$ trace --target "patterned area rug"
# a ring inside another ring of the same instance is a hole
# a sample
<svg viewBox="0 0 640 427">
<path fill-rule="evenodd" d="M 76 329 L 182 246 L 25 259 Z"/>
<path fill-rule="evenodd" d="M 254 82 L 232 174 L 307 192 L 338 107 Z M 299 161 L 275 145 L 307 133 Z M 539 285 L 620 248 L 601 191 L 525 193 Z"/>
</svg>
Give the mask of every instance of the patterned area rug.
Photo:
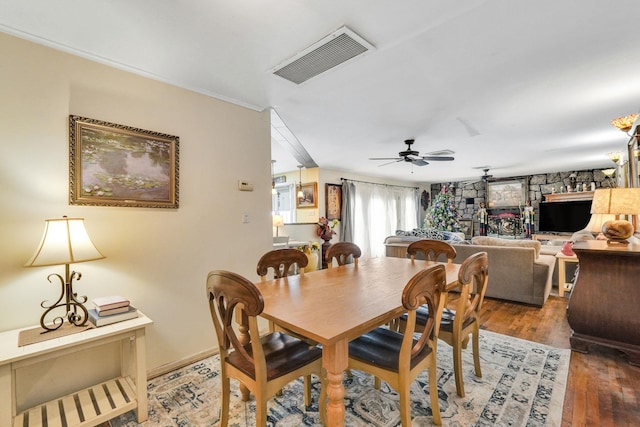
<svg viewBox="0 0 640 427">
<path fill-rule="evenodd" d="M 459 398 L 456 393 L 451 347 L 442 341 L 438 342 L 438 391 L 443 424 L 450 426 L 560 426 L 571 350 L 564 350 L 481 330 L 481 354 L 482 378 L 475 378 L 471 348 L 462 351 L 466 398 Z M 148 383 L 149 419 L 142 426 L 214 426 L 218 424 L 220 407 L 219 357 L 214 356 L 152 380 Z M 373 389 L 373 376 L 353 370 L 353 378 L 345 378 L 346 398 L 345 426 L 400 426 L 399 396 L 383 382 L 380 390 Z M 282 396 L 271 399 L 268 405 L 268 425 L 282 427 L 321 426 L 318 411 L 319 381 L 314 381 L 312 406 L 304 408 L 301 379 L 284 388 Z M 427 374 L 426 370 L 413 384 L 411 389 L 413 426 L 431 426 L 432 422 Z M 237 381 L 232 381 L 231 416 L 229 425 L 233 427 L 255 426 L 255 402 L 241 402 Z M 138 426 L 132 411 L 110 421 L 111 427 L 129 427 Z"/>
</svg>

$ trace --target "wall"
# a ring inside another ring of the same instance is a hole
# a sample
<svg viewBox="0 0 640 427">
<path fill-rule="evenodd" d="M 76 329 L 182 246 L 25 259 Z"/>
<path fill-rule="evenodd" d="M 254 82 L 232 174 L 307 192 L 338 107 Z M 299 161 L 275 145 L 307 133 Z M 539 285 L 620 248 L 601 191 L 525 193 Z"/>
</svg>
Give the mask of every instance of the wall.
<svg viewBox="0 0 640 427">
<path fill-rule="evenodd" d="M 251 110 L 92 62 L 0 33 L 2 64 L 0 68 L 0 145 L 0 201 L 0 331 L 38 324 L 42 311 L 41 300 L 56 300 L 60 287 L 47 282 L 47 274 L 64 272 L 64 267 L 23 268 L 41 239 L 45 219 L 64 216 L 85 217 L 86 227 L 97 247 L 108 258 L 71 266 L 82 273 L 82 279 L 74 286 L 78 293 L 89 298 L 118 294 L 127 297 L 156 323 L 148 331 L 147 356 L 150 369 L 217 347 L 204 290 L 207 272 L 214 269 L 230 269 L 256 281 L 255 260 L 271 248 L 270 181 L 270 137 L 269 114 Z M 180 136 L 180 206 L 178 210 L 160 209 L 72 206 L 68 204 L 68 118 L 69 114 Z M 254 184 L 254 192 L 237 191 L 237 179 L 247 180 Z M 242 212 L 249 213 L 250 223 L 242 224 Z"/>
</svg>

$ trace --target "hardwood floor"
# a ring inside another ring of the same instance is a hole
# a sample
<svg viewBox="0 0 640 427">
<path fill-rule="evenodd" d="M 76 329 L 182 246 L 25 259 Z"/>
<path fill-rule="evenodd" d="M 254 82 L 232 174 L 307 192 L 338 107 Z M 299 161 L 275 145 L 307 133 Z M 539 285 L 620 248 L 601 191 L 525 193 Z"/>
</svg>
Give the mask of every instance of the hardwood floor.
<svg viewBox="0 0 640 427">
<path fill-rule="evenodd" d="M 588 354 L 572 352 L 563 411 L 562 426 L 640 426 L 640 367 L 630 366 L 624 354 L 616 350 L 593 346 Z M 487 330 L 560 348 L 570 348 L 569 339 L 571 331 L 566 318 L 566 306 L 569 299 L 551 295 L 546 304 L 541 308 L 495 300 L 485 299 L 482 316 L 482 328 Z"/>
</svg>

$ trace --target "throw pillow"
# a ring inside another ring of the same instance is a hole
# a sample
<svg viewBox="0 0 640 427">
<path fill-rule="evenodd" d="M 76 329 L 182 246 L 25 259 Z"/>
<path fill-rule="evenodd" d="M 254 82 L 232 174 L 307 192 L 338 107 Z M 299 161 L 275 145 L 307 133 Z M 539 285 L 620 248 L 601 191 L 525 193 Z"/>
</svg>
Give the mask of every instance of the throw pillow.
<svg viewBox="0 0 640 427">
<path fill-rule="evenodd" d="M 527 240 L 505 239 L 491 237 L 485 236 L 476 236 L 472 238 L 472 244 L 476 245 L 493 246 L 520 247 L 529 247 L 534 249 L 536 259 L 539 257 L 541 248 L 541 242 L 536 240 Z"/>
</svg>

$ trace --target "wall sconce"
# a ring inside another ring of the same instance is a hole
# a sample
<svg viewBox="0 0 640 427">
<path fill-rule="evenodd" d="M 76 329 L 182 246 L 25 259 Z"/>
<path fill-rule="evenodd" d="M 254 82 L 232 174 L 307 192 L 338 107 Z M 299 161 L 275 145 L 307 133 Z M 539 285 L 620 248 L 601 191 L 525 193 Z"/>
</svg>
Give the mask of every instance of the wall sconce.
<svg viewBox="0 0 640 427">
<path fill-rule="evenodd" d="M 271 166 L 272 184 L 271 194 L 276 196 L 277 192 L 277 191 L 275 187 L 274 167 L 276 160 L 271 160 Z"/>
<path fill-rule="evenodd" d="M 42 239 L 31 259 L 26 263 L 25 267 L 65 265 L 65 278 L 56 273 L 48 274 L 47 279 L 51 282 L 52 276 L 59 279 L 61 287 L 61 293 L 56 302 L 49 306 L 44 305 L 46 301 L 41 302 L 41 306 L 46 309 L 40 320 L 41 327 L 47 331 L 54 331 L 61 327 L 66 316 L 69 323 L 79 327 L 86 324 L 88 317 L 88 311 L 83 305 L 87 300 L 86 296 L 79 296 L 73 290 L 73 279 L 80 280 L 82 273 L 74 271 L 70 272 L 69 264 L 96 260 L 105 258 L 93 244 L 84 226 L 84 218 L 68 218 L 64 216 L 60 219 L 45 219 L 45 227 Z M 65 315 L 55 317 L 50 325 L 45 324 L 45 317 L 55 309 L 63 307 L 66 311 Z"/>
<path fill-rule="evenodd" d="M 571 173 L 569 176 L 570 182 L 571 187 L 575 189 L 576 184 L 577 176 L 575 173 Z"/>
<path fill-rule="evenodd" d="M 638 114 L 631 114 L 626 116 L 617 118 L 611 121 L 611 124 L 620 130 L 626 133 L 630 136 L 634 136 L 629 133 L 638 117 Z"/>
<path fill-rule="evenodd" d="M 620 160 L 621 156 L 621 153 L 618 151 L 614 151 L 616 152 L 610 152 L 609 151 L 608 156 L 610 159 L 612 161 L 617 165 Z"/>
</svg>

